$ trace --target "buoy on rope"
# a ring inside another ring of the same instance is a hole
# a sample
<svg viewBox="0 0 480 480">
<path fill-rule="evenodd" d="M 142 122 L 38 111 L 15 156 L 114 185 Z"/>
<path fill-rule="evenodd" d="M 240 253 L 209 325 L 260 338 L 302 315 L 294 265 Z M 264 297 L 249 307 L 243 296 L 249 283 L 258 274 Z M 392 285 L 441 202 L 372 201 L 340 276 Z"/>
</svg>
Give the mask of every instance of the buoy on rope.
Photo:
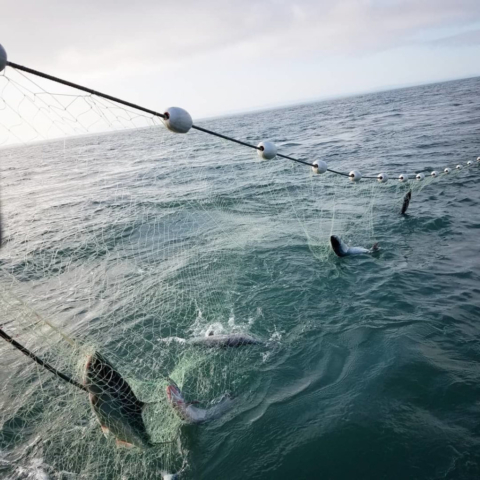
<svg viewBox="0 0 480 480">
<path fill-rule="evenodd" d="M 408 180 L 408 175 L 406 174 L 401 174 L 398 178 L 400 182 L 404 182 Z"/>
<path fill-rule="evenodd" d="M 3 71 L 6 66 L 7 62 L 7 54 L 3 46 L 0 43 L 0 72 Z"/>
<path fill-rule="evenodd" d="M 386 183 L 388 180 L 388 175 L 384 173 L 380 173 L 377 177 L 378 182 L 382 183 Z"/>
<path fill-rule="evenodd" d="M 436 177 L 438 174 L 438 172 L 436 171 L 432 171 L 431 174 L 432 177 Z"/>
<path fill-rule="evenodd" d="M 416 179 L 419 181 L 420 181 L 424 180 L 425 176 L 423 173 L 419 173 L 416 175 Z"/>
<path fill-rule="evenodd" d="M 271 142 L 265 141 L 258 143 L 257 150 L 257 154 L 262 158 L 267 160 L 272 159 L 276 156 L 277 152 L 277 148 L 275 144 Z"/>
<path fill-rule="evenodd" d="M 447 168 L 444 169 L 444 171 L 446 174 L 450 173 L 451 169 L 447 167 Z"/>
<path fill-rule="evenodd" d="M 467 166 L 471 166 L 473 162 L 470 160 L 468 161 L 467 162 Z"/>
<path fill-rule="evenodd" d="M 322 174 L 326 172 L 328 167 L 327 166 L 326 162 L 320 160 L 316 160 L 313 162 L 312 171 L 316 174 Z"/>
<path fill-rule="evenodd" d="M 164 119 L 163 121 L 166 127 L 171 131 L 175 133 L 187 133 L 191 128 L 193 124 L 193 120 L 189 113 L 185 110 L 181 108 L 177 107 L 169 107 L 164 113 Z"/>
<path fill-rule="evenodd" d="M 456 169 L 461 170 L 462 169 L 462 165 L 458 164 L 456 167 Z"/>
<path fill-rule="evenodd" d="M 362 175 L 359 171 L 355 170 L 354 170 L 349 173 L 349 177 L 351 181 L 356 182 L 360 181 L 362 177 Z"/>
</svg>

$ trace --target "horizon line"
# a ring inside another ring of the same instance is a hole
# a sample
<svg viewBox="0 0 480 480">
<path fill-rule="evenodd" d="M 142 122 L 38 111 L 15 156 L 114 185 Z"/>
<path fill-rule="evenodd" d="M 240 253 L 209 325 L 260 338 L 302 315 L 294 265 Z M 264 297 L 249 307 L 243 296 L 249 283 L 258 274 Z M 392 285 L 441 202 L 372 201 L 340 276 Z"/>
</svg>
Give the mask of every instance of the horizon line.
<svg viewBox="0 0 480 480">
<path fill-rule="evenodd" d="M 398 85 L 386 85 L 373 90 L 362 90 L 355 92 L 339 94 L 335 94 L 322 97 L 312 97 L 302 100 L 298 100 L 281 104 L 277 103 L 254 107 L 243 110 L 235 110 L 211 115 L 198 118 L 198 120 L 211 120 L 231 117 L 243 114 L 256 113 L 278 110 L 289 107 L 295 107 L 309 104 L 327 102 L 325 101 L 358 97 L 359 96 L 406 89 L 424 86 L 440 84 L 458 81 L 462 81 L 480 78 L 480 73 L 469 77 L 452 78 L 435 81 L 429 81 L 418 83 L 410 83 Z"/>
</svg>

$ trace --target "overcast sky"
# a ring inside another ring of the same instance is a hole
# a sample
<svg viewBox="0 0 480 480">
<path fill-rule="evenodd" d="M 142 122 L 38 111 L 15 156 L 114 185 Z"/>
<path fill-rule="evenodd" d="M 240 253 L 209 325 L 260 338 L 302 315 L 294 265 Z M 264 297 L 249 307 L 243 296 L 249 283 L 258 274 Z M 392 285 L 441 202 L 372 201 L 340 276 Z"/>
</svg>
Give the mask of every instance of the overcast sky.
<svg viewBox="0 0 480 480">
<path fill-rule="evenodd" d="M 56 75 L 155 109 L 176 105 L 188 109 L 195 118 L 399 86 L 480 75 L 480 0 L 240 0 L 234 1 L 206 0 L 200 1 L 134 0 L 3 0 L 0 18 L 0 41 L 8 52 L 9 60 Z"/>
</svg>

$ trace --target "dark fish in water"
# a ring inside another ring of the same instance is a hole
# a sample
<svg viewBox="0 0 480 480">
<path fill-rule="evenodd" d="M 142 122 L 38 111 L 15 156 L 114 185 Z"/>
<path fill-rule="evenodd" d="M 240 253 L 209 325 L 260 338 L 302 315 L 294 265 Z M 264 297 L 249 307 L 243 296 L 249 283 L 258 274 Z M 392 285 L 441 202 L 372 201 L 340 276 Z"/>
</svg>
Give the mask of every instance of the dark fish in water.
<svg viewBox="0 0 480 480">
<path fill-rule="evenodd" d="M 142 417 L 142 413 L 145 403 L 138 399 L 128 384 L 108 360 L 96 351 L 94 354 L 88 357 L 85 367 L 85 376 L 84 385 L 88 392 L 91 405 L 104 433 L 110 432 L 115 436 L 117 444 L 130 447 L 134 446 L 145 448 L 152 446 L 151 442 Z"/>
<path fill-rule="evenodd" d="M 221 334 L 215 335 L 214 332 L 210 332 L 208 336 L 194 338 L 188 341 L 189 344 L 198 346 L 202 346 L 211 348 L 216 347 L 220 348 L 235 347 L 239 347 L 249 345 L 264 345 L 265 342 L 247 334 Z"/>
<path fill-rule="evenodd" d="M 404 199 L 402 207 L 401 212 L 402 215 L 406 213 L 407 209 L 408 209 L 412 194 L 411 190 L 409 190 L 405 196 Z"/>
<path fill-rule="evenodd" d="M 186 402 L 180 389 L 173 381 L 166 388 L 167 396 L 169 402 L 180 417 L 187 422 L 193 424 L 198 424 L 207 422 L 215 419 L 223 415 L 226 411 L 230 409 L 234 401 L 230 395 L 224 394 L 214 405 L 207 409 L 200 408 L 193 405 L 199 402 Z"/>
<path fill-rule="evenodd" d="M 367 249 L 362 247 L 349 247 L 336 235 L 332 235 L 330 238 L 330 242 L 333 250 L 336 255 L 340 257 L 355 255 L 366 254 L 370 254 L 378 251 L 379 247 L 378 242 L 374 244 L 371 249 Z"/>
</svg>

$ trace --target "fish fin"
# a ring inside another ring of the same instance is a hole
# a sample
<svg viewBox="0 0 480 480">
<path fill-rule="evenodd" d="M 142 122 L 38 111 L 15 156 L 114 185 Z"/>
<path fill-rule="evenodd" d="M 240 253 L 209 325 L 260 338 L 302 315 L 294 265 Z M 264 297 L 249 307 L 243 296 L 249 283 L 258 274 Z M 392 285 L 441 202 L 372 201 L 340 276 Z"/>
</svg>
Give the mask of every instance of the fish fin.
<svg viewBox="0 0 480 480">
<path fill-rule="evenodd" d="M 404 199 L 402 206 L 401 213 L 403 215 L 405 215 L 409 205 L 412 195 L 412 193 L 410 189 L 405 196 Z"/>
<path fill-rule="evenodd" d="M 213 336 L 214 335 L 214 331 L 213 330 L 209 332 L 208 336 Z"/>
<path fill-rule="evenodd" d="M 379 244 L 377 241 L 372 247 L 371 251 L 373 252 L 377 252 L 380 249 Z"/>
<path fill-rule="evenodd" d="M 116 439 L 116 443 L 117 447 L 121 447 L 132 448 L 134 447 L 134 445 L 128 442 L 123 441 L 118 439 Z"/>
</svg>

